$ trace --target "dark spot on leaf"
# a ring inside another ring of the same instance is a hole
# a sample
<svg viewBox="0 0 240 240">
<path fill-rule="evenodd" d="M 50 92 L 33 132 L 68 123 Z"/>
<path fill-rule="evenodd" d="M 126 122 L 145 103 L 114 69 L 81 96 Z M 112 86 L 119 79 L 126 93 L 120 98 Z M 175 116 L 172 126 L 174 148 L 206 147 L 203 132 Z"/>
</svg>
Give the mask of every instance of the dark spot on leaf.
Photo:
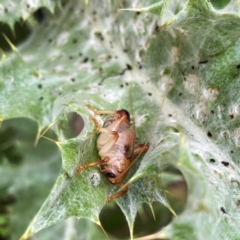
<svg viewBox="0 0 240 240">
<path fill-rule="evenodd" d="M 126 81 L 125 85 L 128 86 L 129 85 Z"/>
<path fill-rule="evenodd" d="M 204 60 L 206 61 L 200 61 L 199 64 L 204 64 L 208 63 L 208 60 Z"/>
<path fill-rule="evenodd" d="M 212 137 L 212 133 L 210 132 L 207 133 L 208 137 Z"/>
<path fill-rule="evenodd" d="M 112 58 L 111 54 L 110 56 L 109 54 L 107 58 L 110 60 Z"/>
<path fill-rule="evenodd" d="M 72 80 L 70 81 L 75 82 L 75 79 L 73 78 L 70 79 Z"/>
<path fill-rule="evenodd" d="M 61 172 L 63 173 L 64 177 L 68 180 L 72 179 L 71 178 L 67 171 L 63 170 Z"/>
<path fill-rule="evenodd" d="M 216 162 L 215 161 L 215 159 L 210 159 L 209 161 L 212 163 Z"/>
<path fill-rule="evenodd" d="M 193 66 L 191 66 L 191 69 L 194 70 L 196 68 Z"/>
<path fill-rule="evenodd" d="M 48 42 L 51 43 L 52 41 L 51 37 L 49 40 L 48 38 Z"/>
<path fill-rule="evenodd" d="M 96 60 L 94 59 L 89 60 L 92 62 L 93 62 Z"/>
<path fill-rule="evenodd" d="M 137 11 L 136 14 L 137 16 L 141 14 L 141 12 Z"/>
<path fill-rule="evenodd" d="M 237 69 L 240 69 L 240 64 L 238 64 L 237 67 Z"/>
<path fill-rule="evenodd" d="M 80 58 L 82 55 L 82 53 L 79 53 Z"/>
<path fill-rule="evenodd" d="M 73 56 L 69 56 L 70 61 L 72 58 L 73 60 Z"/>
<path fill-rule="evenodd" d="M 97 31 L 96 33 L 95 31 L 95 35 L 99 40 L 104 41 L 104 38 L 101 32 Z"/>
<path fill-rule="evenodd" d="M 130 64 L 126 64 L 127 70 L 132 70 L 132 66 Z"/>
<path fill-rule="evenodd" d="M 159 32 L 160 28 L 158 25 L 156 26 L 155 27 L 153 34 L 155 34 Z"/>
<path fill-rule="evenodd" d="M 142 69 L 142 64 L 139 62 L 137 62 L 139 70 L 140 69 Z"/>
<path fill-rule="evenodd" d="M 89 59 L 87 58 L 89 57 L 85 57 L 82 62 L 85 63 L 87 63 Z"/>
<path fill-rule="evenodd" d="M 97 12 L 95 11 L 94 10 L 92 14 L 95 15 L 96 15 Z"/>
<path fill-rule="evenodd" d="M 38 88 L 41 89 L 42 89 L 42 84 L 38 84 Z"/>
<path fill-rule="evenodd" d="M 230 153 L 233 154 L 234 152 L 232 149 Z"/>
<path fill-rule="evenodd" d="M 121 84 L 120 87 L 123 88 L 124 86 L 125 85 Z"/>
<path fill-rule="evenodd" d="M 77 43 L 77 39 L 73 39 L 73 43 L 76 44 Z"/>
<path fill-rule="evenodd" d="M 27 3 L 26 6 L 29 10 L 30 6 L 29 3 L 28 5 Z"/>
<path fill-rule="evenodd" d="M 229 116 L 229 119 L 233 119 L 234 117 L 233 113 L 232 115 L 231 113 Z"/>
<path fill-rule="evenodd" d="M 149 92 L 148 95 L 151 96 L 152 96 L 152 93 Z"/>
<path fill-rule="evenodd" d="M 8 13 L 8 9 L 6 8 L 4 8 L 4 12 L 7 13 Z"/>
<path fill-rule="evenodd" d="M 99 71 L 102 72 L 104 70 L 101 68 L 99 68 Z"/>
<path fill-rule="evenodd" d="M 214 114 L 214 110 L 211 110 L 211 113 Z"/>
<path fill-rule="evenodd" d="M 172 117 L 172 114 L 170 114 L 167 116 Z"/>
<path fill-rule="evenodd" d="M 179 95 L 180 96 L 184 95 L 180 92 Z"/>
<path fill-rule="evenodd" d="M 222 213 L 227 214 L 227 213 L 223 207 L 220 207 L 220 209 Z"/>
<path fill-rule="evenodd" d="M 127 49 L 123 49 L 123 52 L 126 53 L 129 51 Z"/>
<path fill-rule="evenodd" d="M 40 97 L 41 102 L 43 99 L 43 97 Z"/>
<path fill-rule="evenodd" d="M 229 165 L 229 162 L 224 161 L 220 162 L 226 167 L 230 166 Z"/>
</svg>

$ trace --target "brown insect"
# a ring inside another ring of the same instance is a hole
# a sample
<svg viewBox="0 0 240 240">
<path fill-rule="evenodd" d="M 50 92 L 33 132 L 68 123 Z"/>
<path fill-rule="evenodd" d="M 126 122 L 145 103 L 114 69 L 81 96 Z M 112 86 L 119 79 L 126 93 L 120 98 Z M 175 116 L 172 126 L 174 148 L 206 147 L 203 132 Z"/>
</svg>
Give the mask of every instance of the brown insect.
<svg viewBox="0 0 240 240">
<path fill-rule="evenodd" d="M 133 156 L 140 153 L 148 151 L 148 146 L 144 144 L 136 144 L 135 141 L 136 136 L 134 131 L 130 127 L 130 117 L 129 112 L 123 109 L 114 111 L 104 110 L 95 110 L 89 105 L 87 105 L 88 109 L 94 112 L 95 115 L 107 114 L 111 115 L 106 118 L 102 128 L 94 117 L 90 117 L 94 124 L 94 128 L 100 133 L 97 142 L 97 146 L 101 159 L 97 161 L 87 164 L 81 166 L 77 168 L 76 173 L 77 174 L 87 168 L 94 166 L 99 165 L 101 171 L 104 175 L 113 185 L 118 186 L 125 184 L 123 181 L 129 170 L 133 161 Z M 114 199 L 119 197 L 124 194 L 128 191 L 128 187 L 124 187 L 123 190 L 112 195 L 107 198 L 106 203 Z"/>
</svg>

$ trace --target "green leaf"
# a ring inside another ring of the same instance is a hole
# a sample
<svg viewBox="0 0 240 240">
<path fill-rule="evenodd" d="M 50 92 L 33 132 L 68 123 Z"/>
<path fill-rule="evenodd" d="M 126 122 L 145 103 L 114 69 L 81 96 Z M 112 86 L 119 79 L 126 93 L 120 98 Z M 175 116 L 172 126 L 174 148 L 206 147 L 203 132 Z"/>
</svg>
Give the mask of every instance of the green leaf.
<svg viewBox="0 0 240 240">
<path fill-rule="evenodd" d="M 240 58 L 238 53 L 240 48 L 239 21 L 238 7 L 232 2 L 226 9 L 216 10 L 207 0 L 169 1 L 164 2 L 138 1 L 136 5 L 130 3 L 102 3 L 90 1 L 87 6 L 82 3 L 67 3 L 61 13 L 56 11 L 55 16 L 46 16 L 44 23 L 35 27 L 30 39 L 7 57 L 1 61 L 0 81 L 0 115 L 2 119 L 24 116 L 34 119 L 39 125 L 39 132 L 51 124 L 60 137 L 57 143 L 62 156 L 62 169 L 50 194 L 30 224 L 24 235 L 23 239 L 47 227 L 72 216 L 87 218 L 100 225 L 99 214 L 108 196 L 119 189 L 112 186 L 101 174 L 99 169 L 94 167 L 75 175 L 75 171 L 80 165 L 98 160 L 96 145 L 97 135 L 89 118 L 90 114 L 86 107 L 86 103 L 97 109 L 129 109 L 134 117 L 138 144 L 148 142 L 149 150 L 134 163 L 126 179 L 129 185 L 129 192 L 116 200 L 128 221 L 131 239 L 134 235 L 133 227 L 138 208 L 144 201 L 150 205 L 156 200 L 174 212 L 169 204 L 160 180 L 162 174 L 167 167 L 174 166 L 182 172 L 188 185 L 188 200 L 184 212 L 176 217 L 167 227 L 146 239 L 160 237 L 174 239 L 238 239 L 240 235 L 238 230 L 239 182 L 239 118 L 240 114 L 239 81 Z M 74 138 L 68 139 L 64 134 L 63 122 L 71 111 L 82 115 L 85 124 L 83 132 Z M 119 11 L 119 9 L 142 9 L 141 14 L 128 11 Z M 97 118 L 101 124 L 104 120 L 104 116 Z M 159 14 L 150 14 L 157 9 Z M 185 140 L 179 145 L 179 140 Z"/>
<path fill-rule="evenodd" d="M 29 119 L 22 119 L 21 118 L 4 121 L 0 130 L 0 136 L 5 138 L 0 140 L 1 155 L 0 162 L 0 173 L 1 179 L 0 183 L 1 193 L 5 192 L 9 196 L 5 201 L 4 207 L 10 214 L 9 219 L 11 219 L 10 229 L 11 237 L 14 239 L 19 239 L 24 229 L 40 207 L 52 188 L 60 169 L 60 155 L 56 146 L 45 139 L 41 139 L 36 148 L 33 144 L 37 133 L 37 124 Z M 6 151 L 8 147 L 11 149 L 11 155 L 7 155 L 5 150 L 3 152 L 3 146 Z M 57 137 L 49 132 L 48 137 L 52 138 Z M 1 201 L 1 207 L 3 207 L 3 201 Z M 19 162 L 19 157 L 16 156 L 21 156 L 21 160 Z M 4 135 L 3 133 L 7 133 L 8 135 Z"/>
<path fill-rule="evenodd" d="M 0 3 L 0 21 L 6 23 L 12 28 L 14 27 L 15 22 L 19 20 L 20 18 L 25 21 L 30 15 L 40 8 L 43 7 L 47 8 L 52 14 L 54 10 L 54 8 L 61 2 L 52 0 L 48 1 L 41 0 L 35 1 L 26 0 L 16 1 L 18 2 L 13 1 L 1 0 Z"/>
</svg>

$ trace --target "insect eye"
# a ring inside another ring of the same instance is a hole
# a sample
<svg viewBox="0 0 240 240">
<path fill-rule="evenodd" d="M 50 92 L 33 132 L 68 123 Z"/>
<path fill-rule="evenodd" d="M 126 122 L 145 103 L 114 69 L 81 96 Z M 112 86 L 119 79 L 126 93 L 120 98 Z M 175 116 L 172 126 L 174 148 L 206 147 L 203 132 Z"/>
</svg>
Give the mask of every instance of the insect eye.
<svg viewBox="0 0 240 240">
<path fill-rule="evenodd" d="M 105 175 L 109 178 L 115 178 L 116 177 L 115 174 L 114 174 L 110 172 Z"/>
</svg>

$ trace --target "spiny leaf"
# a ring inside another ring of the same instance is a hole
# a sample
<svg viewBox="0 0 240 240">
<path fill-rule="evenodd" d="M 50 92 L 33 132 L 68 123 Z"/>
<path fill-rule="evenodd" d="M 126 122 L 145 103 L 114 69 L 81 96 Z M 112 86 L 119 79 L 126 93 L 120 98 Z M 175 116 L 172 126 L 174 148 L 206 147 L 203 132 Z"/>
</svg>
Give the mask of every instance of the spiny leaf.
<svg viewBox="0 0 240 240">
<path fill-rule="evenodd" d="M 238 10 L 216 11 L 207 0 L 185 1 L 167 1 L 159 17 L 146 12 L 139 14 L 127 11 L 117 11 L 117 9 L 148 9 L 148 3 L 139 1 L 137 7 L 132 4 L 115 4 L 89 2 L 88 6 L 67 4 L 62 14 L 56 13 L 55 18 L 47 17 L 48 26 L 37 26 L 31 39 L 19 48 L 20 57 L 13 53 L 1 62 L 1 100 L 0 115 L 1 119 L 19 116 L 33 117 L 39 124 L 41 129 L 56 120 L 55 128 L 60 134 L 63 130 L 60 124 L 70 111 L 74 111 L 84 116 L 85 128 L 82 134 L 72 139 L 66 139 L 62 133 L 59 137 L 59 145 L 63 160 L 62 170 L 49 196 L 25 233 L 25 237 L 70 216 L 85 217 L 99 223 L 98 217 L 107 196 L 116 191 L 102 176 L 97 168 L 87 169 L 77 176 L 73 173 L 78 166 L 98 159 L 95 145 L 96 135 L 92 126 L 89 122 L 85 105 L 90 104 L 97 109 L 113 109 L 130 108 L 127 84 L 132 81 L 132 95 L 134 99 L 134 111 L 136 126 L 137 140 L 140 144 L 149 139 L 150 151 L 136 162 L 131 169 L 126 181 L 130 180 L 129 192 L 116 200 L 125 215 L 133 238 L 133 224 L 139 204 L 156 200 L 170 208 L 158 177 L 168 165 L 173 165 L 180 169 L 187 181 L 189 192 L 188 201 L 185 211 L 174 219 L 171 224 L 153 236 L 175 239 L 212 239 L 239 238 L 240 234 L 237 227 L 238 218 L 239 194 L 239 101 L 238 87 L 239 77 L 239 30 L 239 19 Z M 95 186 L 88 181 L 90 173 L 100 177 L 99 184 Z M 156 121 L 158 110 L 162 103 L 167 88 L 168 95 L 164 102 L 161 117 Z M 184 136 L 185 142 L 179 146 L 179 135 Z M 91 201 L 92 196 L 98 199 L 96 203 Z M 150 0 L 149 7 L 153 6 Z"/>
<path fill-rule="evenodd" d="M 33 13 L 37 10 L 42 7 L 49 9 L 49 11 L 53 13 L 55 7 L 59 4 L 60 4 L 60 1 L 51 1 L 53 0 L 48 1 L 40 0 L 36 1 L 26 0 L 22 0 L 17 2 L 13 1 L 1 0 L 0 3 L 0 21 L 8 24 L 13 29 L 15 22 L 19 20 L 21 17 L 24 21 L 25 20 Z"/>
</svg>

